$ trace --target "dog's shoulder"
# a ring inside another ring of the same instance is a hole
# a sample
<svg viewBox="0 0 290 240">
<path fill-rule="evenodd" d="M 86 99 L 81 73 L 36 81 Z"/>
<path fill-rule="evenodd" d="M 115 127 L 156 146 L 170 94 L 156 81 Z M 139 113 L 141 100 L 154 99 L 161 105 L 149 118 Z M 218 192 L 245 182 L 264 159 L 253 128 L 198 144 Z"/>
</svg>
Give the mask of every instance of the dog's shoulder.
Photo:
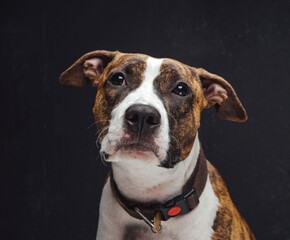
<svg viewBox="0 0 290 240">
<path fill-rule="evenodd" d="M 219 206 L 214 223 L 213 227 L 214 233 L 212 237 L 213 240 L 217 240 L 222 239 L 224 240 L 229 239 L 237 239 L 254 240 L 255 238 L 253 234 L 245 221 L 236 208 L 232 201 L 225 183 L 222 178 L 217 169 L 207 160 L 207 164 L 210 181 L 215 194 L 219 200 Z"/>
</svg>

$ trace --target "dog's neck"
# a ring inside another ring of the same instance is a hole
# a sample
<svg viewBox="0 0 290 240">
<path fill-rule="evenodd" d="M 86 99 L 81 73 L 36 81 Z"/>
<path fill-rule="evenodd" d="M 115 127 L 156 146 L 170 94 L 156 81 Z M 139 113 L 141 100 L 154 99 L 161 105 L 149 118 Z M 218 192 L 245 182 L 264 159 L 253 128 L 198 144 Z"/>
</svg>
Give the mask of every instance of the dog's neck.
<svg viewBox="0 0 290 240">
<path fill-rule="evenodd" d="M 124 161 L 120 161 L 112 163 L 112 168 L 115 181 L 119 190 L 127 199 L 131 199 L 135 201 L 146 202 L 164 202 L 181 193 L 183 187 L 191 175 L 195 167 L 200 151 L 200 146 L 197 133 L 193 146 L 189 155 L 184 161 L 178 163 L 172 168 L 165 168 L 157 166 L 152 160 L 152 164 L 148 162 L 136 160 Z"/>
</svg>

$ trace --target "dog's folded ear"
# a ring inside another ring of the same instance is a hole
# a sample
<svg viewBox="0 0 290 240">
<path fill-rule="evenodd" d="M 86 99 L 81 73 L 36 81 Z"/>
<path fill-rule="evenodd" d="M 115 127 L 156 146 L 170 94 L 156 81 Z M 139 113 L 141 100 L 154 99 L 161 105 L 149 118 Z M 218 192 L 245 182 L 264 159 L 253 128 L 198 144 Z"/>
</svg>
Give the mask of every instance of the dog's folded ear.
<svg viewBox="0 0 290 240">
<path fill-rule="evenodd" d="M 77 60 L 74 64 L 61 74 L 59 79 L 61 83 L 62 83 L 78 87 L 83 87 L 87 85 L 91 80 L 93 85 L 93 86 L 97 86 L 99 78 L 109 63 L 111 62 L 118 52 L 118 51 L 113 52 L 111 51 L 99 50 L 97 51 L 89 52 Z"/>
<path fill-rule="evenodd" d="M 234 121 L 242 122 L 247 120 L 247 114 L 240 101 L 236 93 L 230 84 L 226 80 L 219 76 L 208 72 L 202 68 L 198 68 L 196 71 L 200 79 L 205 97 L 207 101 L 206 108 L 210 107 L 214 104 L 219 117 L 223 119 Z"/>
</svg>

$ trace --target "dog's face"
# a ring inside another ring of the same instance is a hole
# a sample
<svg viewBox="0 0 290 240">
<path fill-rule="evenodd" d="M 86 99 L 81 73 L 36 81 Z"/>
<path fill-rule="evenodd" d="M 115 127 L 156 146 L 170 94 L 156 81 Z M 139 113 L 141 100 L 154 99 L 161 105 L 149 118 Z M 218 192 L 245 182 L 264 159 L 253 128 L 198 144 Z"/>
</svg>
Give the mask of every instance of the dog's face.
<svg viewBox="0 0 290 240">
<path fill-rule="evenodd" d="M 140 161 L 153 161 L 156 165 L 164 167 L 173 167 L 176 163 L 185 159 L 190 153 L 198 129 L 200 125 L 200 114 L 203 109 L 215 105 L 218 115 L 222 118 L 235 121 L 245 121 L 247 117 L 246 113 L 230 84 L 222 78 L 204 70 L 191 67 L 171 59 L 157 59 L 141 54 L 126 54 L 118 52 L 96 51 L 86 54 L 61 75 L 60 81 L 74 86 L 85 86 L 90 80 L 98 90 L 93 110 L 101 144 L 101 152 L 107 161 L 123 161 L 127 160 Z"/>
</svg>

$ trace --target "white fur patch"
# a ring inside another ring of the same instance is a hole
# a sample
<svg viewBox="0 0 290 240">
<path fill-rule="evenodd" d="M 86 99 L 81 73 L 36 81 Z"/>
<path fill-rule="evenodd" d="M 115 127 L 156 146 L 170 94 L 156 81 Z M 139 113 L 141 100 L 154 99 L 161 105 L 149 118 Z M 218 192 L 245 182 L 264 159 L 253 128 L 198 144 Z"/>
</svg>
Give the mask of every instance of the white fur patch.
<svg viewBox="0 0 290 240">
<path fill-rule="evenodd" d="M 160 73 L 160 68 L 162 64 L 163 60 L 154 58 L 148 57 L 146 64 L 146 68 L 144 74 L 144 79 L 140 87 L 131 92 L 118 106 L 113 109 L 112 114 L 112 119 L 110 120 L 109 129 L 107 134 L 104 138 L 101 144 L 101 151 L 103 151 L 110 155 L 109 161 L 115 162 L 121 160 L 122 156 L 118 153 L 115 152 L 115 147 L 118 142 L 124 135 L 123 124 L 125 111 L 134 104 L 143 104 L 152 106 L 157 109 L 161 116 L 161 123 L 159 131 L 155 140 L 156 145 L 159 147 L 158 154 L 158 159 L 157 156 L 154 160 L 155 164 L 160 164 L 160 160 L 166 158 L 166 156 L 169 144 L 169 129 L 168 118 L 167 113 L 164 106 L 162 102 L 155 92 L 153 84 L 154 80 Z"/>
</svg>

